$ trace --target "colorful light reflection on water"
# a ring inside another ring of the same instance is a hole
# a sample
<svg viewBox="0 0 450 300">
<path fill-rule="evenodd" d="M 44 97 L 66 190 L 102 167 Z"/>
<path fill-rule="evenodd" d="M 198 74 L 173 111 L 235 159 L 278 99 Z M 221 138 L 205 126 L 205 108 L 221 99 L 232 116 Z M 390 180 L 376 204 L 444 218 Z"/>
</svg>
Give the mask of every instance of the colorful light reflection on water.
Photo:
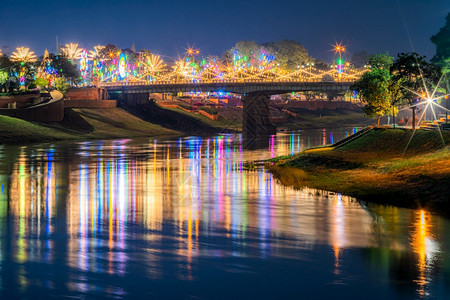
<svg viewBox="0 0 450 300">
<path fill-rule="evenodd" d="M 177 298 L 237 298 L 248 297 L 271 298 L 295 298 L 299 295 L 318 298 L 363 296 L 364 299 L 379 298 L 441 298 L 449 294 L 450 261 L 448 254 L 450 224 L 448 220 L 420 211 L 373 205 L 363 206 L 353 199 L 340 195 L 306 188 L 300 191 L 280 186 L 262 167 L 253 172 L 244 170 L 244 162 L 298 152 L 308 146 L 319 145 L 346 137 L 351 129 L 307 131 L 270 137 L 265 150 L 243 151 L 241 136 L 226 135 L 209 138 L 189 137 L 170 141 L 142 140 L 99 141 L 20 147 L 0 146 L 0 296 L 5 297 L 30 297 L 38 293 L 51 297 L 82 297 L 87 296 L 129 298 L 147 296 Z"/>
</svg>

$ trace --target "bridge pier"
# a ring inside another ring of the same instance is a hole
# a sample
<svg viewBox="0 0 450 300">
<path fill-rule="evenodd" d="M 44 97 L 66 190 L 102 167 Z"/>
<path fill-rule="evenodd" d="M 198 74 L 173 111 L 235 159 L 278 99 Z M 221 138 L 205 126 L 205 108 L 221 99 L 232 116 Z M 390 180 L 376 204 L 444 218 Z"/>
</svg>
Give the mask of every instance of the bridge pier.
<svg viewBox="0 0 450 300">
<path fill-rule="evenodd" d="M 243 122 L 242 126 L 244 139 L 255 139 L 259 137 L 275 134 L 276 132 L 276 128 L 270 121 L 270 112 L 269 105 L 270 95 L 265 92 L 261 91 L 259 92 L 253 92 L 246 94 L 243 98 Z"/>
<path fill-rule="evenodd" d="M 135 106 L 144 104 L 148 103 L 150 95 L 147 91 L 147 93 L 126 93 L 122 92 L 119 103 L 120 103 L 120 106 Z"/>
</svg>

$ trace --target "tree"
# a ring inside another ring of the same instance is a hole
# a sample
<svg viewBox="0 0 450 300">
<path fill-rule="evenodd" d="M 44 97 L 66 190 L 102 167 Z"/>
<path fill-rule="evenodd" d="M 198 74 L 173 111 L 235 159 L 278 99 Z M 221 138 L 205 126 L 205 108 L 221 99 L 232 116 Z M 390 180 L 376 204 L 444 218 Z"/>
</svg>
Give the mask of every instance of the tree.
<svg viewBox="0 0 450 300">
<path fill-rule="evenodd" d="M 99 50 L 99 59 L 107 61 L 108 60 L 110 60 L 115 57 L 119 55 L 121 51 L 118 47 L 118 46 L 111 44 L 107 44 L 106 46 Z"/>
<path fill-rule="evenodd" d="M 445 26 L 441 28 L 439 32 L 435 35 L 431 37 L 431 41 L 436 45 L 436 55 L 432 58 L 432 62 L 436 63 L 442 67 L 446 65 L 446 60 L 450 58 L 450 12 L 446 18 L 446 22 Z"/>
<path fill-rule="evenodd" d="M 263 45 L 264 49 L 270 54 L 274 56 L 277 64 L 280 67 L 289 70 L 294 70 L 298 69 L 298 67 L 307 62 L 313 62 L 313 60 L 309 57 L 308 52 L 304 46 L 299 43 L 295 41 L 289 40 L 282 40 L 277 42 L 269 42 Z"/>
<path fill-rule="evenodd" d="M 56 55 L 51 52 L 48 56 L 50 63 L 51 68 L 56 71 L 57 77 L 63 77 L 77 85 L 80 81 L 80 77 L 81 77 L 79 68 L 75 65 L 63 54 Z"/>
<path fill-rule="evenodd" d="M 45 88 L 49 86 L 49 81 L 47 79 L 43 78 L 36 78 L 36 80 L 34 82 L 35 85 L 40 88 Z"/>
<path fill-rule="evenodd" d="M 369 116 L 377 116 L 377 125 L 379 125 L 381 116 L 391 114 L 395 116 L 398 112 L 396 97 L 398 97 L 400 92 L 400 88 L 392 78 L 388 70 L 381 68 L 375 68 L 366 72 L 365 72 L 359 80 L 355 83 L 354 88 L 358 93 L 361 100 L 365 101 L 364 111 Z"/>
<path fill-rule="evenodd" d="M 389 71 L 392 65 L 393 65 L 393 61 L 394 57 L 389 56 L 388 52 L 385 54 L 376 54 L 368 56 L 367 61 L 367 62 L 371 68 L 379 69 L 383 69 Z"/>
<path fill-rule="evenodd" d="M 60 78 L 56 78 L 54 83 L 55 85 L 56 90 L 60 91 L 64 96 L 66 95 L 71 86 L 64 77 L 58 77 Z"/>
<path fill-rule="evenodd" d="M 8 56 L 6 55 L 0 55 L 0 69 L 8 72 L 12 65 L 12 63 Z"/>
<path fill-rule="evenodd" d="M 4 71 L 0 71 L 0 92 L 3 91 L 3 88 L 6 83 L 9 79 L 9 77 L 8 73 Z"/>
<path fill-rule="evenodd" d="M 261 62 L 261 57 L 270 58 L 269 60 L 275 63 L 278 67 L 289 70 L 295 70 L 304 63 L 310 62 L 314 62 L 314 59 L 310 58 L 306 49 L 298 42 L 290 40 L 282 40 L 277 42 L 270 42 L 263 44 L 259 44 L 253 41 L 240 41 L 231 49 L 225 52 L 224 56 L 224 60 L 229 64 L 233 63 L 238 66 L 242 66 L 249 67 L 249 66 L 258 67 Z"/>
<path fill-rule="evenodd" d="M 425 60 L 426 56 L 421 56 L 414 52 L 410 53 L 399 53 L 397 58 L 392 65 L 390 69 L 391 74 L 394 80 L 399 81 L 404 89 L 403 95 L 405 102 L 411 104 L 414 99 L 418 98 L 417 93 L 421 94 L 434 89 L 440 80 L 442 73 L 439 66 L 429 63 Z"/>
<path fill-rule="evenodd" d="M 252 64 L 252 59 L 257 56 L 258 56 L 261 49 L 261 45 L 253 41 L 238 41 L 233 48 L 225 52 L 224 57 L 225 61 L 230 65 L 235 59 L 236 63 L 238 60 L 240 64 Z"/>
</svg>

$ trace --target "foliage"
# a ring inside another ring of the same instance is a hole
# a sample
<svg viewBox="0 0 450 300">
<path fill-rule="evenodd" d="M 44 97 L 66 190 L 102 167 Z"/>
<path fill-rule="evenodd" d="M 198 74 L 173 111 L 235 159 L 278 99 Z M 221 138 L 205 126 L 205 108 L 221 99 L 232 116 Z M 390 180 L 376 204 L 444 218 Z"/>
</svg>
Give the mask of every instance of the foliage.
<svg viewBox="0 0 450 300">
<path fill-rule="evenodd" d="M 43 78 L 36 78 L 36 80 L 34 82 L 35 85 L 40 88 L 44 88 L 49 86 L 49 81 L 47 79 Z"/>
<path fill-rule="evenodd" d="M 9 85 L 9 76 L 8 72 L 0 70 L 0 92 L 2 92 L 5 87 L 5 92 L 8 92 L 8 86 L 6 85 Z"/>
<path fill-rule="evenodd" d="M 387 54 L 376 54 L 368 56 L 367 61 L 367 62 L 371 68 L 390 70 L 391 66 L 393 65 L 393 61 L 394 57 L 389 56 L 388 52 Z"/>
<path fill-rule="evenodd" d="M 446 65 L 447 61 L 450 57 L 450 12 L 446 18 L 446 22 L 445 26 L 441 28 L 439 32 L 435 35 L 431 37 L 431 41 L 436 45 L 436 55 L 432 58 L 432 62 L 436 63 L 442 67 Z"/>
<path fill-rule="evenodd" d="M 54 82 L 56 90 L 60 91 L 63 95 L 66 95 L 71 86 L 64 77 L 58 77 L 60 78 L 56 78 Z"/>
<path fill-rule="evenodd" d="M 260 45 L 254 41 L 238 41 L 234 47 L 226 51 L 224 55 L 225 59 L 231 61 L 231 60 L 233 56 L 233 52 L 237 52 L 242 56 L 250 57 L 254 53 L 259 52 L 261 48 L 261 45 Z"/>
<path fill-rule="evenodd" d="M 2 85 L 6 83 L 6 82 L 9 78 L 9 77 L 8 73 L 4 71 L 0 71 L 0 85 Z"/>
<path fill-rule="evenodd" d="M 0 69 L 4 70 L 8 70 L 12 67 L 12 63 L 8 56 L 6 55 L 0 55 Z"/>
<path fill-rule="evenodd" d="M 118 47 L 118 46 L 110 44 L 107 44 L 104 48 L 100 50 L 99 54 L 99 58 L 105 60 L 109 60 L 118 55 L 121 51 Z"/>
<path fill-rule="evenodd" d="M 50 61 L 50 66 L 57 72 L 57 76 L 59 77 L 63 77 L 71 81 L 76 84 L 79 82 L 80 78 L 80 72 L 78 67 L 74 64 L 63 54 L 56 55 L 51 53 L 48 56 L 48 57 Z"/>
<path fill-rule="evenodd" d="M 9 69 L 11 74 L 10 79 L 10 86 L 14 87 L 19 86 L 23 86 L 28 87 L 34 80 L 34 78 L 36 70 L 36 63 L 34 62 L 11 62 L 11 65 Z"/>
<path fill-rule="evenodd" d="M 400 81 L 404 90 L 404 99 L 410 104 L 418 95 L 414 93 L 426 93 L 426 89 L 431 90 L 437 85 L 442 74 L 440 67 L 430 63 L 425 60 L 426 56 L 419 56 L 416 52 L 410 53 L 399 53 L 397 58 L 390 69 L 392 75 L 395 80 Z"/>
<path fill-rule="evenodd" d="M 267 52 L 274 55 L 277 64 L 280 68 L 284 68 L 290 70 L 294 70 L 303 64 L 311 60 L 308 55 L 306 48 L 299 43 L 295 41 L 289 40 L 282 40 L 278 42 L 270 42 L 263 45 Z"/>
<path fill-rule="evenodd" d="M 388 70 L 380 68 L 381 69 L 375 68 L 363 74 L 361 78 L 355 83 L 354 88 L 359 94 L 361 99 L 366 102 L 364 109 L 365 113 L 369 116 L 378 116 L 377 125 L 379 125 L 380 117 L 389 114 L 397 114 L 398 110 L 394 105 L 394 98 L 400 90 L 398 86 L 391 80 L 391 76 Z"/>
<path fill-rule="evenodd" d="M 270 42 L 263 44 L 259 44 L 254 41 L 240 41 L 231 49 L 224 54 L 224 58 L 226 62 L 231 63 L 234 55 L 236 53 L 241 57 L 245 58 L 244 61 L 250 65 L 255 66 L 255 61 L 257 61 L 261 54 L 265 53 L 274 57 L 277 66 L 290 70 L 295 70 L 303 64 L 312 60 L 308 55 L 308 53 L 304 46 L 295 41 L 289 40 L 282 40 L 277 42 Z"/>
</svg>

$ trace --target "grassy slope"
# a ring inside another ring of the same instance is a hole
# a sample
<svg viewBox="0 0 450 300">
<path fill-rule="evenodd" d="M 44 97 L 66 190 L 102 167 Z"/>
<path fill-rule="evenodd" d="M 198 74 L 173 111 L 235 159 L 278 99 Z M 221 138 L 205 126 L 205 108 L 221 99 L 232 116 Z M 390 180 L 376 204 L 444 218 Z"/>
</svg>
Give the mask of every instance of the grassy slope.
<svg viewBox="0 0 450 300">
<path fill-rule="evenodd" d="M 163 108 L 156 104 L 152 103 L 135 107 L 125 107 L 126 110 L 139 117 L 150 122 L 160 124 L 165 127 L 177 130 L 181 130 L 186 133 L 193 134 L 215 134 L 218 132 L 235 132 L 237 126 L 241 127 L 239 123 L 226 121 L 214 121 L 202 115 L 186 112 L 180 109 Z"/>
<path fill-rule="evenodd" d="M 344 109 L 330 110 L 321 110 L 311 111 L 304 109 L 297 109 L 296 111 L 301 115 L 296 118 L 290 117 L 287 122 L 280 125 L 295 130 L 309 128 L 326 128 L 333 127 L 356 126 L 374 125 L 375 120 L 366 117 L 362 111 L 357 111 Z"/>
<path fill-rule="evenodd" d="M 62 123 L 44 124 L 38 124 L 4 116 L 0 116 L 0 137 L 1 143 L 14 143 L 18 144 L 23 143 L 44 142 L 60 140 L 81 139 L 103 139 L 148 136 L 175 135 L 182 134 L 177 131 L 165 128 L 161 126 L 144 121 L 137 117 L 119 108 L 112 108 L 110 109 L 69 109 L 65 111 L 65 119 Z"/>
<path fill-rule="evenodd" d="M 450 193 L 450 149 L 447 145 L 444 149 L 439 133 L 434 131 L 418 131 L 412 139 L 407 152 L 403 154 L 406 146 L 411 136 L 411 132 L 403 130 L 377 130 L 370 133 L 336 150 L 325 148 L 323 150 L 307 151 L 292 157 L 279 159 L 270 169 L 277 178 L 284 184 L 298 187 L 307 186 L 343 193 L 364 200 L 410 207 L 426 205 L 444 207 L 448 212 L 450 207 L 449 197 Z M 444 137 L 446 144 L 450 142 L 450 132 L 445 132 Z"/>
<path fill-rule="evenodd" d="M 13 143 L 26 143 L 46 141 L 50 141 L 66 139 L 70 139 L 73 137 L 69 134 L 55 129 L 45 127 L 40 125 L 25 121 L 20 119 L 4 116 L 0 116 L 0 143 L 4 144 Z"/>
<path fill-rule="evenodd" d="M 203 115 L 194 113 L 190 113 L 178 108 L 167 108 L 165 109 L 170 110 L 184 115 L 189 116 L 211 127 L 219 129 L 237 130 L 241 130 L 243 124 L 239 121 L 217 120 L 212 120 Z"/>
<path fill-rule="evenodd" d="M 159 125 L 147 122 L 129 113 L 120 108 L 112 108 L 110 109 L 74 109 L 73 111 L 77 113 L 91 125 L 95 130 L 88 135 L 92 138 L 105 138 L 126 137 L 149 136 L 174 135 L 180 135 L 180 132 L 165 128 Z"/>
</svg>

